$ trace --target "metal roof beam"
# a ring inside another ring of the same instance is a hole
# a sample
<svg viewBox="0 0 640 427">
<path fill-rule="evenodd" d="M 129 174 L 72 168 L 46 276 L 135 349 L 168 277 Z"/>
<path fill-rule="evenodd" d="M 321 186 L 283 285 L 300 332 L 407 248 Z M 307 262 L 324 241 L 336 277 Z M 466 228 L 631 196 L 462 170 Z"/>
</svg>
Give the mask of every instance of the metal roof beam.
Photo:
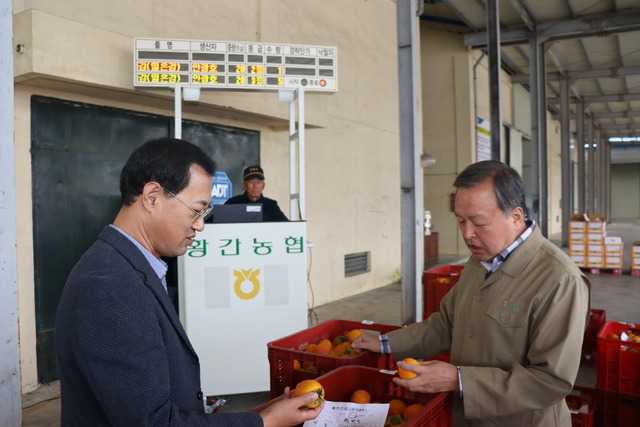
<svg viewBox="0 0 640 427">
<path fill-rule="evenodd" d="M 510 0 L 510 3 L 520 16 L 523 21 L 528 28 L 532 31 L 534 30 L 536 24 L 534 20 L 527 9 L 525 4 L 520 0 Z"/>
<path fill-rule="evenodd" d="M 466 25 L 473 31 L 477 31 L 477 29 L 465 15 L 454 6 L 450 0 L 442 0 L 442 4 L 443 3 Z"/>
<path fill-rule="evenodd" d="M 583 96 L 582 99 L 585 103 L 610 102 L 617 102 L 636 101 L 640 100 L 640 93 L 623 93 L 621 94 L 600 95 L 588 96 Z M 547 101 L 550 104 L 559 104 L 560 102 L 559 98 L 548 98 Z M 578 98 L 572 97 L 570 100 L 571 103 L 576 103 L 581 101 Z"/>
<path fill-rule="evenodd" d="M 603 124 L 598 127 L 602 130 L 621 130 L 619 129 L 635 130 L 640 129 L 640 123 L 630 123 L 628 124 Z"/>
<path fill-rule="evenodd" d="M 566 71 L 565 74 L 569 80 L 592 78 L 615 78 L 632 75 L 636 75 L 640 74 L 640 66 L 633 66 L 629 67 L 616 67 L 604 69 L 598 69 L 574 71 Z M 529 79 L 529 76 L 525 74 L 511 75 L 512 83 L 528 83 Z M 563 78 L 561 73 L 555 72 L 549 72 L 547 75 L 547 81 L 558 81 Z"/>
<path fill-rule="evenodd" d="M 553 51 L 553 46 L 550 46 L 548 50 L 547 49 L 547 53 L 556 66 L 560 71 L 559 74 L 561 75 L 566 72 L 564 71 L 561 63 L 557 57 L 554 50 Z M 571 92 L 578 98 L 581 98 L 581 95 L 575 85 L 571 84 L 570 87 Z M 549 84 L 549 87 L 554 88 L 548 82 L 546 83 Z M 561 83 L 562 85 L 562 80 Z"/>
<path fill-rule="evenodd" d="M 640 111 L 620 111 L 618 112 L 608 112 L 592 113 L 589 115 L 595 119 L 612 118 L 627 118 L 640 117 Z M 554 115 L 552 118 L 557 120 L 560 119 L 560 115 Z M 576 118 L 576 114 L 572 114 L 572 118 Z"/>
<path fill-rule="evenodd" d="M 625 118 L 640 117 L 640 111 L 621 111 L 619 112 L 594 113 L 591 114 L 595 118 Z"/>
<path fill-rule="evenodd" d="M 538 23 L 537 30 L 539 40 L 545 41 L 563 39 L 601 35 L 607 35 L 616 33 L 640 30 L 640 10 L 635 9 L 623 13 L 613 14 L 592 18 L 584 18 L 560 22 Z M 526 44 L 531 36 L 531 31 L 523 28 L 501 31 L 501 44 L 505 45 L 512 44 Z M 476 48 L 487 47 L 487 31 L 465 35 L 464 41 L 465 46 Z"/>
</svg>

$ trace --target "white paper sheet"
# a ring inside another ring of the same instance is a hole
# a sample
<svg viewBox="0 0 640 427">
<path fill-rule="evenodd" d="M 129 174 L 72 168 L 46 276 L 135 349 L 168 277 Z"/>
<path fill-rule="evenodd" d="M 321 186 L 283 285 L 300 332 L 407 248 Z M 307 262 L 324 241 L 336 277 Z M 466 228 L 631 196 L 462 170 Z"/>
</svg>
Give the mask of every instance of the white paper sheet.
<svg viewBox="0 0 640 427">
<path fill-rule="evenodd" d="M 359 404 L 347 402 L 336 402 L 326 401 L 325 406 L 322 411 L 316 419 L 304 422 L 304 427 L 351 427 L 355 426 L 362 427 L 384 427 L 389 407 L 389 403 L 381 404 Z"/>
</svg>

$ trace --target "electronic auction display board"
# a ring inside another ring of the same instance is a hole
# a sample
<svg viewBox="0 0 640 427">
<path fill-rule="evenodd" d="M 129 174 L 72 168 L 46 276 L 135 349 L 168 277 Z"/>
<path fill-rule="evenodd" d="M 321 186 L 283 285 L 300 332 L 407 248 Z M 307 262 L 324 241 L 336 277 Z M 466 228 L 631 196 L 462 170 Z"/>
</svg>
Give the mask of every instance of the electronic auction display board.
<svg viewBox="0 0 640 427">
<path fill-rule="evenodd" d="M 222 41 L 205 41 L 134 38 L 134 86 L 149 87 L 169 87 L 177 84 L 216 89 L 245 89 L 262 90 L 295 89 L 302 87 L 309 91 L 336 92 L 338 88 L 337 73 L 337 47 L 284 44 Z"/>
</svg>

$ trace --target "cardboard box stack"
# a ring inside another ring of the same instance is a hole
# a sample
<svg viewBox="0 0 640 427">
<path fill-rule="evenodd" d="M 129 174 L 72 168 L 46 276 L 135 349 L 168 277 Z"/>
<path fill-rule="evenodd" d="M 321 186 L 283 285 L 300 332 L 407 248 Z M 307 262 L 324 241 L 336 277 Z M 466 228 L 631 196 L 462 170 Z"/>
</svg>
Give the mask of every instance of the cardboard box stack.
<svg viewBox="0 0 640 427">
<path fill-rule="evenodd" d="M 601 269 L 612 269 L 615 273 L 620 274 L 622 270 L 623 248 L 622 238 L 617 236 L 606 236 L 606 223 L 603 215 L 595 214 L 590 215 L 582 214 L 573 214 L 569 225 L 569 255 L 578 267 L 582 268 Z M 638 251 L 638 260 L 640 264 L 640 248 Z"/>
<path fill-rule="evenodd" d="M 630 248 L 631 254 L 631 260 L 630 258 L 631 266 L 631 276 L 640 276 L 640 241 L 636 241 L 638 242 L 634 242 Z"/>
<path fill-rule="evenodd" d="M 587 268 L 587 251 L 586 228 L 587 223 L 584 219 L 580 220 L 578 215 L 574 215 L 569 223 L 569 255 L 576 265 L 581 268 Z"/>
<path fill-rule="evenodd" d="M 604 269 L 623 269 L 623 242 L 622 237 L 618 236 L 604 236 Z"/>
</svg>

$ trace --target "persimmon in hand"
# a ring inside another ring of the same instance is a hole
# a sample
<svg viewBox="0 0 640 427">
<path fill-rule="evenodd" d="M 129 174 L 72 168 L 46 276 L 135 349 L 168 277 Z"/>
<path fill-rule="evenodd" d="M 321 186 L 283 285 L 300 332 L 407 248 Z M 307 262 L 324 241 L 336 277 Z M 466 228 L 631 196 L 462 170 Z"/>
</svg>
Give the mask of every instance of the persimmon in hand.
<svg viewBox="0 0 640 427">
<path fill-rule="evenodd" d="M 398 376 L 402 379 L 411 379 L 417 376 L 418 376 L 418 374 L 412 371 L 406 370 L 399 367 L 397 369 L 398 372 Z M 406 358 L 401 361 L 408 363 L 419 365 L 418 361 L 412 358 Z"/>
<path fill-rule="evenodd" d="M 322 385 L 318 381 L 312 380 L 304 380 L 297 385 L 293 391 L 293 396 L 297 397 L 310 392 L 317 392 L 318 398 L 309 404 L 305 406 L 309 408 L 314 408 L 321 404 L 324 400 L 324 390 Z"/>
</svg>

